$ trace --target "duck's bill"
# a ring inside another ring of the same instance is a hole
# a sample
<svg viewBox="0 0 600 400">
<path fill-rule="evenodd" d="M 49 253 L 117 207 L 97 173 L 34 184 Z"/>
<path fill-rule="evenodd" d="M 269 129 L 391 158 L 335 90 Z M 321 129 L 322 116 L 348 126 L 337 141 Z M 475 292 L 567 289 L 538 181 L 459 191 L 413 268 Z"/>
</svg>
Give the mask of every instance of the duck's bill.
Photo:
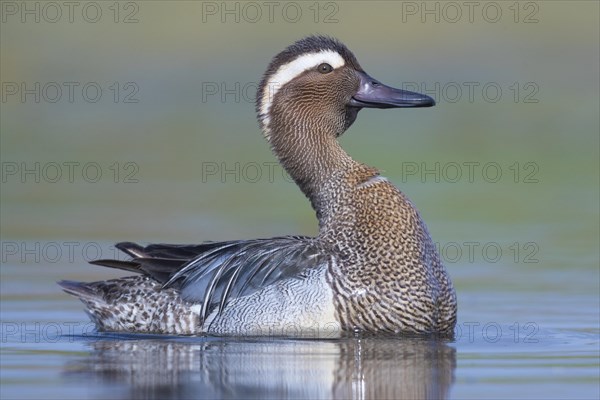
<svg viewBox="0 0 600 400">
<path fill-rule="evenodd" d="M 418 93 L 391 87 L 383 84 L 363 72 L 357 72 L 360 79 L 360 85 L 358 90 L 350 100 L 349 105 L 354 107 L 369 108 L 393 108 L 416 107 L 430 107 L 435 105 L 434 99 L 426 95 Z"/>
</svg>

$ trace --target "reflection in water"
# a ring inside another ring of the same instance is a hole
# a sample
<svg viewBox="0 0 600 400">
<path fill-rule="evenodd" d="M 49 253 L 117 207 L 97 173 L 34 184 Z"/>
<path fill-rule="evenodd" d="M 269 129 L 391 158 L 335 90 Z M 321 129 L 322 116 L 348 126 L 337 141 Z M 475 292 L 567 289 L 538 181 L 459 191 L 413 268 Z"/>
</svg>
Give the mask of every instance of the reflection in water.
<svg viewBox="0 0 600 400">
<path fill-rule="evenodd" d="M 93 351 L 84 359 L 65 367 L 67 377 L 100 382 L 113 399 L 119 397 L 114 388 L 121 386 L 126 388 L 123 397 L 142 398 L 341 398 L 369 399 L 393 398 L 414 399 L 441 399 L 448 398 L 456 364 L 455 349 L 437 340 L 382 338 L 348 338 L 336 341 L 223 339 L 207 338 L 180 339 L 108 340 L 99 337 L 92 345 Z M 108 397 L 108 393 L 98 393 L 98 397 Z"/>
</svg>

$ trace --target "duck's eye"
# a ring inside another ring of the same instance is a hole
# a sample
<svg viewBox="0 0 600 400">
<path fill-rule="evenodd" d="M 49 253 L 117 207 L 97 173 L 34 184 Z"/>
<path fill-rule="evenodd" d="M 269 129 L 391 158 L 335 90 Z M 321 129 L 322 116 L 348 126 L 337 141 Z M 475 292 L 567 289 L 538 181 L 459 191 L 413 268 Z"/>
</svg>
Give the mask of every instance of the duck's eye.
<svg viewBox="0 0 600 400">
<path fill-rule="evenodd" d="M 333 69 L 331 65 L 327 63 L 322 63 L 317 68 L 320 73 L 325 74 L 330 73 Z"/>
</svg>

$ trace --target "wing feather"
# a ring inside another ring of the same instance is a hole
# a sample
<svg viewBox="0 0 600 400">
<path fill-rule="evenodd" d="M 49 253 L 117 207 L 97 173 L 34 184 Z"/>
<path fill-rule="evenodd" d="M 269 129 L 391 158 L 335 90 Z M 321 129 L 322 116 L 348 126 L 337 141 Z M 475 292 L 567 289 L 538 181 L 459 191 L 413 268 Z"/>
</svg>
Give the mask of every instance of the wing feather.
<svg viewBox="0 0 600 400">
<path fill-rule="evenodd" d="M 145 247 L 133 243 L 125 242 L 117 244 L 117 248 L 134 257 L 131 261 L 99 260 L 92 263 L 145 274 L 162 283 L 164 288 L 169 287 L 179 290 L 184 300 L 202 304 L 201 313 L 202 320 L 206 320 L 207 316 L 216 309 L 219 314 L 233 299 L 246 296 L 286 279 L 303 279 L 307 270 L 321 266 L 329 262 L 331 255 L 327 250 L 319 246 L 313 238 L 298 236 L 286 236 L 269 239 L 257 239 L 244 241 L 208 242 L 197 245 L 182 245 L 152 244 Z"/>
</svg>

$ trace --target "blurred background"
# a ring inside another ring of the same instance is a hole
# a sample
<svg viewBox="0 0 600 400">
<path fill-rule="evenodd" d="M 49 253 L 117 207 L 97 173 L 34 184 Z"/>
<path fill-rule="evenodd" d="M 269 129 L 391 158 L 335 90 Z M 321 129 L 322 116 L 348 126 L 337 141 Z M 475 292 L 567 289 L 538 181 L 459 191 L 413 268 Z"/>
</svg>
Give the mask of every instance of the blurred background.
<svg viewBox="0 0 600 400">
<path fill-rule="evenodd" d="M 540 326 L 567 327 L 598 334 L 599 252 L 599 2 L 582 1 L 488 2 L 423 2 L 362 1 L 334 2 L 207 2 L 159 1 L 54 3 L 3 1 L 0 42 L 2 95 L 0 115 L 2 279 L 1 284 L 3 319 L 38 315 L 47 299 L 62 299 L 61 308 L 84 320 L 80 304 L 59 292 L 54 279 L 104 279 L 117 273 L 85 265 L 86 259 L 116 256 L 112 243 L 122 241 L 187 243 L 291 234 L 316 235 L 318 224 L 308 202 L 277 164 L 257 126 L 254 105 L 256 87 L 271 57 L 294 41 L 309 34 L 328 34 L 346 43 L 369 74 L 389 85 L 427 93 L 438 101 L 433 109 L 365 110 L 342 139 L 343 146 L 355 159 L 380 168 L 418 207 L 458 288 L 461 321 L 491 319 L 506 323 L 534 321 Z"/>
<path fill-rule="evenodd" d="M 2 2 L 2 95 L 1 112 L 2 203 L 0 232 L 3 241 L 40 241 L 40 250 L 45 243 L 73 241 L 197 242 L 295 233 L 313 235 L 318 231 L 313 211 L 304 197 L 277 164 L 257 126 L 254 105 L 256 87 L 271 57 L 295 40 L 315 32 L 334 36 L 346 43 L 369 73 L 389 85 L 426 92 L 439 102 L 435 108 L 416 110 L 365 110 L 342 139 L 344 148 L 356 159 L 379 168 L 415 202 L 439 245 L 456 242 L 469 253 L 463 242 L 500 243 L 505 253 L 500 261 L 523 260 L 509 245 L 536 242 L 536 256 L 545 266 L 566 269 L 583 267 L 597 273 L 599 194 L 598 183 L 599 123 L 598 4 L 594 2 L 483 2 L 468 6 L 455 2 L 284 2 L 271 5 L 258 2 L 154 2 L 78 3 L 69 7 L 51 2 Z M 2 262 L 20 261 L 21 248 Z"/>
</svg>

